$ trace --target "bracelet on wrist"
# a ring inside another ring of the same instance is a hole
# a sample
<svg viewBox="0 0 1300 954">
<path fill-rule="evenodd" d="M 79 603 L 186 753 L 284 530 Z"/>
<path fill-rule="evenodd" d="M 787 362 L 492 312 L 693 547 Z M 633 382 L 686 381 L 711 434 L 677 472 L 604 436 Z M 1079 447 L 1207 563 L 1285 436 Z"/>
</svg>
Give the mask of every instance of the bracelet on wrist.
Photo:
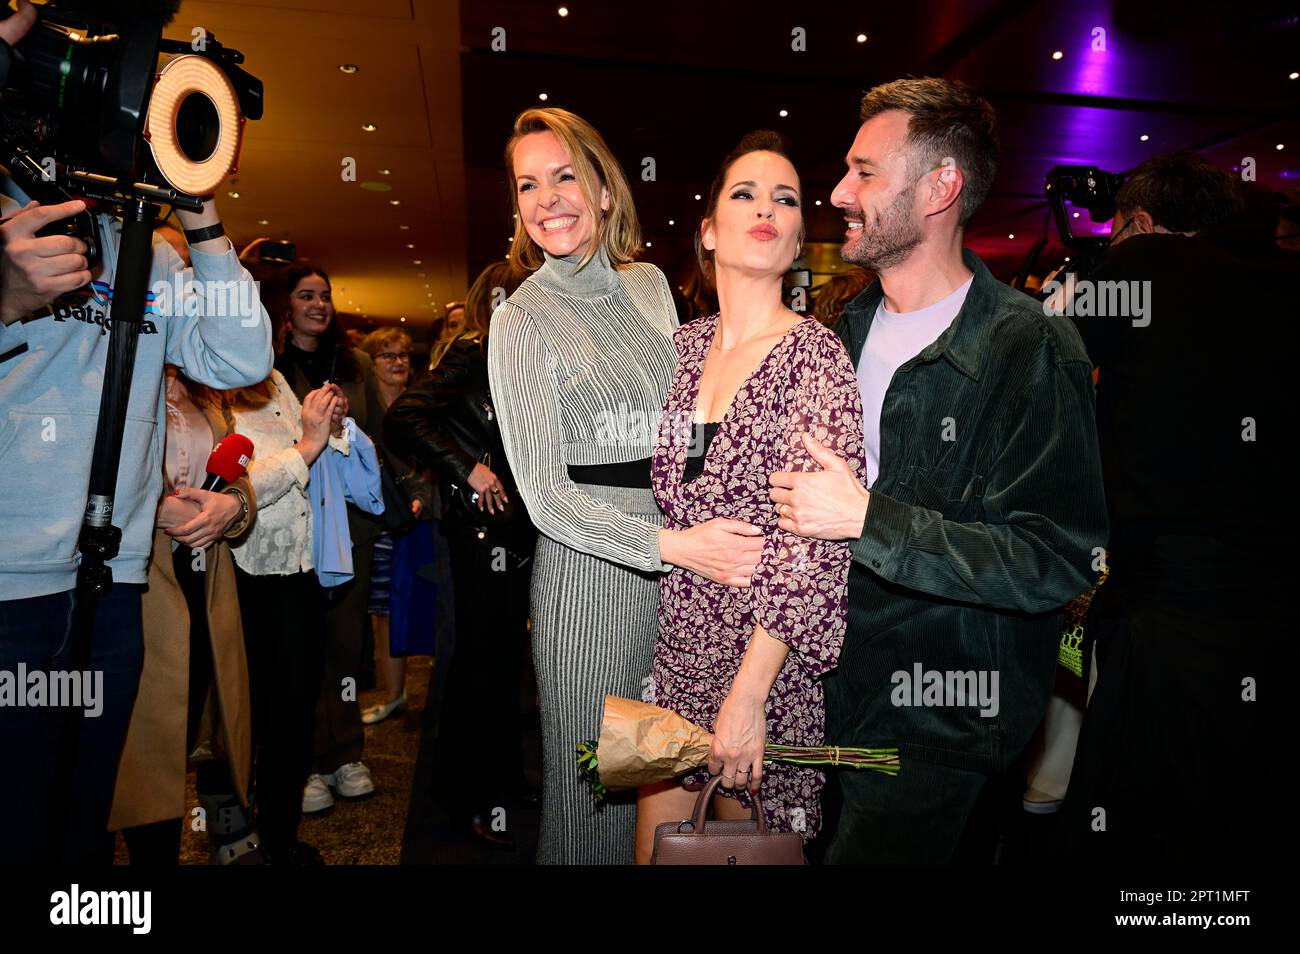
<svg viewBox="0 0 1300 954">
<path fill-rule="evenodd" d="M 224 225 L 219 222 L 215 224 L 193 230 L 185 228 L 184 233 L 187 242 L 191 247 L 202 242 L 221 237 L 225 235 Z"/>
</svg>

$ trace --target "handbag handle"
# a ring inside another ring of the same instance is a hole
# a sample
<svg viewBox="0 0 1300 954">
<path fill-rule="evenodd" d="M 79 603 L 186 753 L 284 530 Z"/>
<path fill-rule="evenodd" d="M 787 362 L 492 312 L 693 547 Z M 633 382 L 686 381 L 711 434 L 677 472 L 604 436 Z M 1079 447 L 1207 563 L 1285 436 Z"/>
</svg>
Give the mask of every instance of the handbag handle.
<svg viewBox="0 0 1300 954">
<path fill-rule="evenodd" d="M 722 780 L 722 774 L 712 776 L 697 798 L 692 824 L 696 833 L 704 833 L 709 805 L 711 800 Z M 751 815 L 757 826 L 758 834 L 767 834 L 768 830 L 764 814 L 760 809 L 759 800 L 756 793 L 751 793 Z"/>
</svg>

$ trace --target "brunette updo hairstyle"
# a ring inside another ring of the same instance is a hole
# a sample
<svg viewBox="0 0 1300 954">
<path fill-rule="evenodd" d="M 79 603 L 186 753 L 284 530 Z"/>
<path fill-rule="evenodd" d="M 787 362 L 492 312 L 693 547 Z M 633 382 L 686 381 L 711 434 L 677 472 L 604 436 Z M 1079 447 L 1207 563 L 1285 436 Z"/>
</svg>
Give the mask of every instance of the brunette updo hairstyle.
<svg viewBox="0 0 1300 954">
<path fill-rule="evenodd" d="M 758 130 L 747 133 L 726 157 L 711 185 L 704 214 L 695 232 L 694 245 L 699 274 L 707 288 L 714 289 L 716 285 L 714 262 L 714 252 L 705 248 L 703 244 L 703 226 L 716 215 L 721 194 L 730 169 L 739 159 L 753 152 L 769 152 L 782 156 L 794 164 L 789 151 L 787 140 L 780 134 L 771 130 Z M 806 235 L 806 228 L 800 206 L 801 220 L 798 250 L 802 251 Z"/>
</svg>

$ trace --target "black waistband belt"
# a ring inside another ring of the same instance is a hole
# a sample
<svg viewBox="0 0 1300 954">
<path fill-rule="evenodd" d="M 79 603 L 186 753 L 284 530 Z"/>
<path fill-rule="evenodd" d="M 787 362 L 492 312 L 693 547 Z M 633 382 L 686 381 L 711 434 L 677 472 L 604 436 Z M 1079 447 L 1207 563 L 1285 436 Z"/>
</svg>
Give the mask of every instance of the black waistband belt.
<svg viewBox="0 0 1300 954">
<path fill-rule="evenodd" d="M 604 486 L 651 489 L 651 458 L 638 460 L 611 464 L 587 465 L 568 465 L 567 469 L 570 479 L 576 483 Z"/>
</svg>

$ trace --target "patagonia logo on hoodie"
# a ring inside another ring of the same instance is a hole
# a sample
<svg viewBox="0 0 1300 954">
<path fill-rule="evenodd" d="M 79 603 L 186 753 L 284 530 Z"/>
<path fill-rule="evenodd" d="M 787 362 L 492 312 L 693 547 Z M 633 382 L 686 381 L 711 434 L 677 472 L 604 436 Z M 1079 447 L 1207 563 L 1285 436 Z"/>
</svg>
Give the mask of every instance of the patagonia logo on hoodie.
<svg viewBox="0 0 1300 954">
<path fill-rule="evenodd" d="M 113 299 L 113 287 L 103 280 L 95 280 L 91 284 L 59 297 L 48 307 L 56 322 L 63 322 L 70 319 L 98 326 L 100 335 L 108 334 L 112 321 L 108 311 Z M 156 315 L 160 314 L 154 292 L 147 292 L 145 300 L 145 315 Z M 140 334 L 157 334 L 157 328 L 154 322 L 145 317 L 142 322 Z"/>
</svg>

